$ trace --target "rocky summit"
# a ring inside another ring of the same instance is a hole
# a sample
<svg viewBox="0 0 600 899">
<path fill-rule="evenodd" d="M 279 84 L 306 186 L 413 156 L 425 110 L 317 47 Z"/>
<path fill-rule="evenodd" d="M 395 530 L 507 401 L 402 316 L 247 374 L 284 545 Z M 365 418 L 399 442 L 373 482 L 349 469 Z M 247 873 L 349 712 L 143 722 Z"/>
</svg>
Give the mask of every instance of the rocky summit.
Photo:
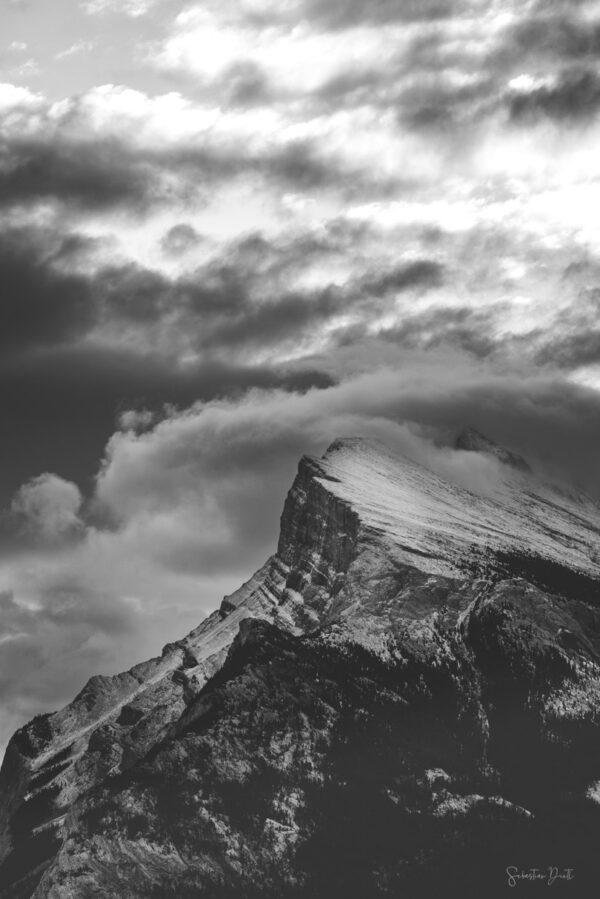
<svg viewBox="0 0 600 899">
<path fill-rule="evenodd" d="M 469 486 L 364 439 L 336 440 L 322 458 L 303 457 L 284 507 L 277 551 L 249 581 L 185 638 L 165 647 L 161 656 L 114 677 L 93 677 L 63 711 L 38 717 L 11 738 L 0 776 L 0 895 L 5 899 L 312 899 L 513 895 L 511 883 L 528 895 L 550 881 L 555 894 L 597 896 L 600 865 L 600 507 L 585 497 L 537 480 L 525 460 L 468 429 L 448 455 L 480 473 Z"/>
</svg>

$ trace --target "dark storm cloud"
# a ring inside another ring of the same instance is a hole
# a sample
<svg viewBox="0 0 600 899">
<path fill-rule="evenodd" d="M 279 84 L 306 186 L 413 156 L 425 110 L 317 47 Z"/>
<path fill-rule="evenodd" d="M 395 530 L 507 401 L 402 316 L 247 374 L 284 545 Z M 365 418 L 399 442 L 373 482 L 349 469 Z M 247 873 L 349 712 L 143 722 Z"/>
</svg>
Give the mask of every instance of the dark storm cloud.
<svg viewBox="0 0 600 899">
<path fill-rule="evenodd" d="M 573 369 L 583 366 L 600 363 L 600 330 L 597 326 L 590 329 L 553 340 L 546 344 L 536 357 L 541 364 L 549 364 L 560 368 Z"/>
<path fill-rule="evenodd" d="M 11 383 L 13 397 L 25 395 L 36 405 L 28 379 L 41 379 L 41 397 L 52 384 L 57 396 L 72 398 L 62 405 L 46 395 L 43 403 L 64 425 L 66 412 L 81 405 L 75 400 L 85 384 L 104 431 L 118 396 L 126 402 L 137 396 L 148 396 L 154 405 L 162 401 L 191 402 L 195 395 L 213 396 L 222 377 L 224 393 L 249 386 L 282 384 L 287 376 L 277 369 L 224 365 L 213 378 L 209 370 L 191 366 L 184 375 L 175 360 L 182 338 L 195 346 L 212 365 L 236 353 L 270 349 L 312 334 L 341 314 L 354 313 L 366 323 L 375 315 L 388 312 L 398 294 L 415 295 L 442 285 L 448 276 L 443 264 L 433 259 L 421 258 L 379 271 L 375 270 L 339 286 L 328 285 L 310 290 L 289 289 L 290 279 L 313 261 L 318 265 L 343 254 L 361 235 L 361 230 L 334 224 L 321 236 L 303 235 L 289 243 L 268 242 L 258 234 L 226 247 L 220 255 L 192 273 L 172 278 L 132 263 L 101 268 L 92 275 L 70 274 L 69 264 L 88 249 L 85 241 L 73 234 L 54 245 L 20 232 L 3 235 L 3 270 L 6 287 L 2 311 L 7 323 L 3 333 L 15 361 L 5 373 L 5 384 Z M 481 356 L 490 351 L 489 324 L 466 310 L 437 312 L 415 317 L 406 310 L 400 324 L 390 330 L 386 339 L 410 346 L 431 346 L 450 340 Z M 170 335 L 173 350 L 157 357 L 139 350 L 125 354 L 87 349 L 89 364 L 70 346 L 74 341 L 106 325 L 113 327 L 119 322 L 131 331 L 140 347 L 159 334 Z M 70 387 L 61 360 L 73 366 L 74 385 Z M 98 431 L 91 425 L 88 432 L 97 446 Z M 318 375 L 308 373 L 306 384 L 318 382 Z M 202 390 L 201 381 L 208 376 L 210 390 Z M 18 407 L 6 397 L 15 414 Z M 195 237 L 185 230 L 185 240 Z M 339 341 L 352 336 L 340 333 Z"/>
<path fill-rule="evenodd" d="M 332 340 L 338 348 L 370 346 L 373 355 L 380 353 L 385 357 L 385 349 L 388 344 L 403 350 L 425 352 L 454 350 L 468 357 L 482 359 L 507 352 L 513 348 L 513 342 L 508 338 L 501 340 L 493 336 L 502 313 L 502 307 L 480 310 L 464 307 L 449 308 L 438 307 L 416 314 L 407 311 L 400 315 L 398 323 L 380 328 L 375 338 L 370 336 L 366 321 L 341 328 L 333 333 Z"/>
<path fill-rule="evenodd" d="M 3 455 L 6 460 L 0 475 L 0 500 L 5 503 L 19 484 L 40 471 L 55 471 L 85 484 L 94 472 L 104 444 L 112 432 L 119 409 L 134 407 L 157 409 L 167 402 L 185 406 L 197 400 L 232 395 L 254 387 L 284 387 L 292 391 L 331 384 L 332 378 L 316 371 L 290 372 L 281 367 L 231 361 L 229 346 L 244 341 L 243 327 L 249 326 L 248 342 L 261 344 L 260 327 L 266 328 L 265 344 L 277 339 L 276 330 L 283 332 L 287 316 L 310 323 L 311 305 L 288 301 L 281 312 L 272 311 L 279 324 L 269 327 L 269 314 L 252 312 L 245 280 L 252 271 L 240 265 L 216 264 L 190 278 L 170 279 L 133 264 L 103 268 L 88 276 L 69 270 L 81 254 L 94 249 L 94 243 L 74 234 L 61 239 L 41 230 L 16 229 L 0 234 L 0 344 L 4 352 L 0 365 L 0 406 L 3 411 Z M 222 327 L 222 344 L 207 342 L 203 360 L 181 368 L 176 352 L 160 354 L 144 348 L 146 330 L 163 327 L 163 318 L 175 312 L 180 316 L 174 334 L 202 334 L 211 329 L 216 337 Z M 137 335 L 138 350 L 77 345 L 96 328 L 120 320 Z M 247 259 L 259 252 L 260 241 L 246 242 L 237 252 Z M 235 310 L 237 315 L 228 332 L 227 315 Z"/>
<path fill-rule="evenodd" d="M 502 83 L 501 66 L 492 64 L 490 60 L 473 54 L 468 39 L 459 40 L 443 27 L 436 30 L 417 31 L 413 37 L 408 39 L 406 47 L 384 67 L 344 68 L 320 86 L 314 95 L 314 100 L 323 111 L 342 105 L 349 108 L 362 106 L 394 110 L 400 125 L 418 130 L 438 127 L 448 129 L 478 121 L 498 108 Z M 459 72 L 466 76 L 463 83 L 453 81 L 452 76 Z"/>
<path fill-rule="evenodd" d="M 62 132 L 60 126 L 54 133 L 49 130 L 35 138 L 11 135 L 0 136 L 0 204 L 8 206 L 35 206 L 48 201 L 80 211 L 94 213 L 120 208 L 137 215 L 147 212 L 152 204 L 167 204 L 177 199 L 195 202 L 196 208 L 210 197 L 216 185 L 229 184 L 238 178 L 259 175 L 269 186 L 297 191 L 320 189 L 336 189 L 352 195 L 371 190 L 382 182 L 377 173 L 354 168 L 323 149 L 316 140 L 297 140 L 259 150 L 229 141 L 209 143 L 190 138 L 171 148 L 135 147 L 126 139 L 99 137 L 75 139 Z"/>
<path fill-rule="evenodd" d="M 186 292 L 188 299 L 197 313 L 196 321 L 190 317 L 189 328 L 198 335 L 193 339 L 196 347 L 229 352 L 237 348 L 261 347 L 265 348 L 286 339 L 299 338 L 306 330 L 311 331 L 341 311 L 346 305 L 344 294 L 329 287 L 317 292 L 301 293 L 288 292 L 271 300 L 257 302 L 251 300 L 239 275 L 225 280 L 226 289 L 221 293 L 221 285 L 214 284 L 208 291 L 200 285 L 190 286 Z"/>
<path fill-rule="evenodd" d="M 374 277 L 365 277 L 361 284 L 362 288 L 369 293 L 379 296 L 395 291 L 402 291 L 411 288 L 428 288 L 442 285 L 444 278 L 444 267 L 436 261 L 425 259 L 420 259 L 397 267 Z"/>
<path fill-rule="evenodd" d="M 257 105 L 261 105 L 273 99 L 275 94 L 275 86 L 271 84 L 262 69 L 254 63 L 243 61 L 235 64 L 227 69 L 223 74 L 221 88 L 225 96 L 226 106 L 233 107 L 251 108 Z"/>
<path fill-rule="evenodd" d="M 317 141 L 297 140 L 279 147 L 251 150 L 241 145 L 196 146 L 193 142 L 169 150 L 134 149 L 121 140 L 72 140 L 59 135 L 29 140 L 0 137 L 0 204 L 7 206 L 37 206 L 48 201 L 83 212 L 96 213 L 119 208 L 136 215 L 143 214 L 152 205 L 165 205 L 177 199 L 189 202 L 193 200 L 197 208 L 207 202 L 217 185 L 231 184 L 235 179 L 259 175 L 271 188 L 296 191 L 335 190 L 353 197 L 385 192 L 390 184 L 376 172 L 342 162 L 335 154 L 325 152 Z"/>
<path fill-rule="evenodd" d="M 528 91 L 514 92 L 509 101 L 510 118 L 515 122 L 524 123 L 544 117 L 559 120 L 572 121 L 582 121 L 592 118 L 600 108 L 600 78 L 596 70 L 578 68 L 561 73 L 553 83 L 540 86 Z"/>
<path fill-rule="evenodd" d="M 161 240 L 161 249 L 169 255 L 177 256 L 191 249 L 199 244 L 203 242 L 203 238 L 189 223 L 181 223 L 172 227 L 166 232 Z"/>
<path fill-rule="evenodd" d="M 98 308 L 102 310 L 104 316 L 108 321 L 122 319 L 141 325 L 160 321 L 173 298 L 172 282 L 157 272 L 142 267 L 134 263 L 117 266 L 107 266 L 99 270 L 93 278 L 92 292 Z"/>
<path fill-rule="evenodd" d="M 398 22 L 411 23 L 440 21 L 451 18 L 461 9 L 473 5 L 473 0 L 391 0 L 373 0 L 369 3 L 365 3 L 360 0 L 301 0 L 297 3 L 284 4 L 278 9 L 272 6 L 262 11 L 255 8 L 243 9 L 240 14 L 242 19 L 248 23 L 260 27 L 268 27 L 276 23 L 296 23 L 300 20 L 308 20 L 315 25 L 323 28 L 341 30 L 354 26 L 367 24 L 382 25 Z"/>
<path fill-rule="evenodd" d="M 519 19 L 505 34 L 504 46 L 500 54 L 500 59 L 508 60 L 529 61 L 541 60 L 554 64 L 559 61 L 582 61 L 586 58 L 596 58 L 600 53 L 600 23 L 596 20 L 586 20 L 576 14 L 579 4 L 562 3 L 557 5 L 540 4 L 533 10 L 533 14 Z"/>
<path fill-rule="evenodd" d="M 552 326 L 540 335 L 539 345 L 535 358 L 538 364 L 569 370 L 600 363 L 600 266 L 595 256 L 588 256 L 582 261 L 569 265 L 563 273 L 561 288 L 564 293 L 570 291 L 574 301 L 570 307 L 559 312 Z"/>
<path fill-rule="evenodd" d="M 368 106 L 389 105 L 391 93 L 394 97 L 394 91 L 390 84 L 390 73 L 385 74 L 375 70 L 345 70 L 327 80 L 315 91 L 313 99 L 319 103 L 324 110 L 335 104 L 338 108 L 342 105 L 348 107 L 363 105 Z"/>
<path fill-rule="evenodd" d="M 232 348 L 251 345 L 265 346 L 281 340 L 300 338 L 307 330 L 312 331 L 346 307 L 344 293 L 333 288 L 328 288 L 313 294 L 289 293 L 271 302 L 249 303 L 239 315 L 228 314 L 220 317 L 214 324 L 202 329 L 198 339 L 198 345 L 208 347 L 216 345 Z"/>
<path fill-rule="evenodd" d="M 360 0 L 305 0 L 303 6 L 305 14 L 314 21 L 333 28 L 346 28 L 363 24 L 383 25 L 395 22 L 402 23 L 434 22 L 446 20 L 455 17 L 461 10 L 470 7 L 469 0 L 412 0 L 373 0 L 369 3 L 365 3 Z"/>
<path fill-rule="evenodd" d="M 100 315 L 108 321 L 122 320 L 133 325 L 158 326 L 168 319 L 174 334 L 187 335 L 194 343 L 218 353 L 234 346 L 268 346 L 306 327 L 316 326 L 339 311 L 343 302 L 342 294 L 330 288 L 319 291 L 296 292 L 280 288 L 278 275 L 276 285 L 271 282 L 271 273 L 263 268 L 260 258 L 235 258 L 236 248 L 231 248 L 232 258 L 226 261 L 227 254 L 190 274 L 172 280 L 158 273 L 133 264 L 102 269 L 97 274 L 90 289 Z"/>
<path fill-rule="evenodd" d="M 390 294 L 409 291 L 420 292 L 442 285 L 445 269 L 438 261 L 422 258 L 351 280 L 341 287 L 325 283 L 321 288 L 298 290 L 289 286 L 296 274 L 307 269 L 311 262 L 324 262 L 344 251 L 354 231 L 336 233 L 335 224 L 323 237 L 303 235 L 288 243 L 269 242 L 260 235 L 253 235 L 225 247 L 219 255 L 193 272 L 173 279 L 133 264 L 104 268 L 97 273 L 90 288 L 98 317 L 152 327 L 168 320 L 174 332 L 187 335 L 195 347 L 210 351 L 212 355 L 253 348 L 266 348 L 316 330 L 342 312 L 385 309 Z"/>
<path fill-rule="evenodd" d="M 0 401 L 5 419 L 4 449 L 10 462 L 2 471 L 0 491 L 5 502 L 17 485 L 41 471 L 53 471 L 78 481 L 83 488 L 94 471 L 100 451 L 112 431 L 119 408 L 160 409 L 166 402 L 186 407 L 195 400 L 234 395 L 255 387 L 301 391 L 330 385 L 334 376 L 318 372 L 308 364 L 292 372 L 279 365 L 244 362 L 244 353 L 269 350 L 314 334 L 337 315 L 355 310 L 362 316 L 387 305 L 389 294 L 422 290 L 439 285 L 444 273 L 439 263 L 422 258 L 341 286 L 294 292 L 288 286 L 291 277 L 308 265 L 341 256 L 365 233 L 363 227 L 333 222 L 320 236 L 305 234 L 290 242 L 270 242 L 257 234 L 225 247 L 219 256 L 193 273 L 171 279 L 132 263 L 100 268 L 93 274 L 78 274 L 74 268 L 82 255 L 95 250 L 94 242 L 72 233 L 61 239 L 41 230 L 15 230 L 0 235 L 0 274 L 3 286 L 0 308 L 1 338 L 5 351 L 0 366 Z M 128 328 L 134 340 L 130 350 L 96 346 L 89 339 L 98 327 Z M 177 360 L 182 339 L 202 350 L 200 361 L 182 367 Z M 173 348 L 160 354 L 148 349 L 154 334 L 170 336 Z M 186 228 L 175 238 L 196 239 Z"/>
<path fill-rule="evenodd" d="M 228 182 L 245 175 L 260 175 L 269 183 L 300 191 L 322 187 L 348 188 L 355 191 L 368 185 L 377 184 L 379 180 L 376 174 L 347 168 L 335 157 L 324 152 L 317 142 L 303 139 L 289 142 L 280 146 L 257 150 L 246 148 L 241 144 L 210 147 L 197 147 L 192 140 L 189 145 L 168 151 L 150 154 L 149 158 L 159 172 L 176 174 L 179 179 L 191 187 L 198 184 L 198 178 L 202 186 L 211 187 L 216 182 Z M 356 183 L 348 186 L 347 179 L 354 175 Z"/>
<path fill-rule="evenodd" d="M 22 139 L 0 138 L 0 204 L 35 204 L 50 199 L 91 210 L 100 210 L 116 206 L 138 207 L 145 204 L 155 194 L 160 194 L 153 169 L 149 162 L 134 154 L 120 142 L 105 140 L 70 140 L 60 136 L 54 138 Z"/>
<path fill-rule="evenodd" d="M 133 263 L 100 267 L 92 274 L 77 273 L 77 257 L 94 249 L 94 243 L 72 234 L 62 239 L 43 229 L 13 229 L 0 234 L 0 275 L 2 286 L 0 309 L 0 343 L 12 356 L 26 349 L 70 343 L 102 325 L 122 321 L 133 327 L 171 327 L 175 337 L 197 329 L 202 344 L 214 339 L 214 350 L 226 347 L 230 342 L 243 343 L 245 331 L 248 343 L 260 342 L 262 333 L 265 345 L 299 326 L 320 322 L 336 312 L 341 301 L 329 291 L 301 294 L 282 289 L 282 281 L 299 265 L 330 251 L 325 244 L 301 238 L 296 245 L 280 248 L 256 236 L 226 248 L 216 259 L 192 273 L 172 278 Z M 406 284 L 428 278 L 427 270 L 416 269 L 394 277 L 406 279 Z M 174 235 L 179 242 L 183 236 L 181 230 Z M 194 236 L 184 231 L 186 241 Z"/>
<path fill-rule="evenodd" d="M 380 336 L 396 344 L 410 348 L 430 350 L 442 346 L 452 346 L 477 358 L 483 358 L 499 350 L 502 343 L 492 336 L 493 327 L 498 318 L 498 311 L 492 307 L 483 311 L 465 307 L 460 308 L 436 308 L 417 315 L 407 316 L 399 325 L 381 332 Z"/>
<path fill-rule="evenodd" d="M 299 240 L 299 246 L 292 245 L 278 251 L 258 237 L 244 241 L 228 253 L 228 261 L 211 265 L 196 274 L 196 283 L 190 280 L 180 281 L 177 286 L 178 293 L 185 298 L 189 308 L 199 315 L 197 346 L 222 348 L 228 351 L 251 346 L 264 347 L 318 331 L 319 327 L 342 313 L 355 312 L 368 315 L 388 308 L 390 295 L 402 292 L 421 292 L 442 285 L 444 277 L 444 267 L 435 260 L 419 259 L 382 272 L 371 273 L 355 280 L 351 279 L 342 287 L 330 285 L 308 291 L 293 291 L 282 286 L 297 263 L 307 264 L 311 257 L 326 256 L 334 247 L 326 242 Z"/>
<path fill-rule="evenodd" d="M 95 275 L 81 274 L 76 264 L 103 243 L 85 238 L 75 233 L 62 237 L 49 229 L 23 227 L 0 231 L 0 346 L 8 357 L 18 358 L 21 353 L 74 342 L 86 335 L 110 313 L 133 321 L 155 319 L 159 316 L 161 299 L 169 287 L 166 280 L 134 265 L 101 268 Z"/>
<path fill-rule="evenodd" d="M 250 175 L 259 175 L 267 186 L 301 192 L 319 189 L 335 189 L 350 197 L 365 195 L 372 196 L 374 191 L 384 192 L 389 182 L 381 178 L 378 172 L 341 160 L 338 155 L 326 150 L 317 140 L 302 139 L 288 142 L 280 146 L 256 150 L 245 148 L 241 145 L 210 148 L 196 148 L 193 144 L 167 153 L 157 154 L 153 157 L 156 165 L 176 174 L 191 190 L 198 187 L 213 188 L 215 183 L 230 182 L 239 177 Z"/>
<path fill-rule="evenodd" d="M 554 327 L 545 334 L 542 344 L 536 356 L 536 361 L 543 365 L 551 365 L 561 369 L 573 369 L 600 362 L 600 288 L 596 286 L 587 286 L 577 292 L 577 301 L 572 308 L 563 311 L 557 318 Z M 598 285 L 598 273 L 591 262 L 580 267 L 573 266 L 567 271 L 564 280 L 567 285 L 569 281 L 582 282 L 591 277 Z"/>
<path fill-rule="evenodd" d="M 306 141 L 298 141 L 288 145 L 271 157 L 259 162 L 258 167 L 263 169 L 264 173 L 293 186 L 300 190 L 308 190 L 342 184 L 352 173 L 342 169 L 340 164 L 326 158 L 320 153 L 312 142 Z"/>
<path fill-rule="evenodd" d="M 494 112 L 498 105 L 497 96 L 497 85 L 494 79 L 483 72 L 480 80 L 460 86 L 454 86 L 446 80 L 443 72 L 432 79 L 427 79 L 407 89 L 398 100 L 398 117 L 400 122 L 415 130 L 453 130 L 460 126 L 473 124 Z"/>
<path fill-rule="evenodd" d="M 0 346 L 4 352 L 14 354 L 19 348 L 74 339 L 88 330 L 94 324 L 95 314 L 89 300 L 89 287 L 86 277 L 59 271 L 52 266 L 48 258 L 51 247 L 46 236 L 26 229 L 15 229 L 0 234 Z"/>
<path fill-rule="evenodd" d="M 197 343 L 223 349 L 232 343 L 269 344 L 300 326 L 318 323 L 336 312 L 341 301 L 328 292 L 299 294 L 281 290 L 280 280 L 301 257 L 307 262 L 309 245 L 305 242 L 282 253 L 260 238 L 245 239 L 240 245 L 226 248 L 222 256 L 191 274 L 172 279 L 133 263 L 101 267 L 92 275 L 79 274 L 70 265 L 89 245 L 74 234 L 61 241 L 45 231 L 17 229 L 0 234 L 0 276 L 2 287 L 0 306 L 0 344 L 13 356 L 22 350 L 70 343 L 104 324 L 121 321 L 138 328 L 169 327 L 174 335 L 198 332 Z M 259 302 L 252 294 L 261 290 L 264 298 Z M 316 243 L 312 251 L 321 252 Z"/>
<path fill-rule="evenodd" d="M 599 82 L 595 62 L 600 55 L 600 21 L 580 15 L 582 3 L 541 3 L 499 30 L 486 54 L 476 53 L 477 33 L 458 37 L 444 20 L 458 21 L 461 16 L 477 13 L 477 4 L 445 4 L 437 26 L 417 30 L 404 51 L 386 70 L 342 71 L 319 89 L 317 96 L 324 107 L 335 102 L 348 106 L 367 105 L 396 110 L 400 126 L 419 132 L 436 131 L 443 137 L 466 141 L 465 127 L 482 124 L 507 106 L 512 120 L 525 124 L 540 116 L 581 121 L 597 112 L 599 105 Z M 530 91 L 506 92 L 506 85 L 511 78 L 529 70 L 537 76 L 548 76 L 548 84 Z M 394 6 L 401 18 L 404 4 L 383 4 L 377 13 L 394 21 Z M 452 70 L 475 78 L 455 83 L 448 73 Z M 370 4 L 364 11 L 365 22 L 370 18 Z M 435 3 L 432 8 L 435 20 L 437 16 Z M 422 19 L 429 18 L 425 7 Z"/>
</svg>

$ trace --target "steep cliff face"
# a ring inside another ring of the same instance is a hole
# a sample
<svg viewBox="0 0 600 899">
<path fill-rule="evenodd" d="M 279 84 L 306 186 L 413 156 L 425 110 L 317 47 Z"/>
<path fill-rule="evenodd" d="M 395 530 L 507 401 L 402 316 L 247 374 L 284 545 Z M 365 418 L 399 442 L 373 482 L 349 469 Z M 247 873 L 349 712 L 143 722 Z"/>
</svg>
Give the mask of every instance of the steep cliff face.
<svg viewBox="0 0 600 899">
<path fill-rule="evenodd" d="M 335 441 L 321 461 L 304 457 L 285 504 L 277 553 L 189 636 L 164 648 L 163 655 L 114 678 L 93 678 L 65 710 L 35 720 L 12 738 L 0 776 L 2 827 L 1 895 L 18 899 L 114 897 L 304 897 L 437 896 L 450 885 L 472 896 L 506 891 L 506 866 L 575 865 L 580 884 L 599 873 L 593 848 L 600 835 L 600 620 L 598 544 L 600 511 L 592 502 L 537 483 L 527 468 L 496 452 L 498 477 L 481 496 L 365 440 Z M 489 452 L 472 444 L 463 451 Z"/>
</svg>

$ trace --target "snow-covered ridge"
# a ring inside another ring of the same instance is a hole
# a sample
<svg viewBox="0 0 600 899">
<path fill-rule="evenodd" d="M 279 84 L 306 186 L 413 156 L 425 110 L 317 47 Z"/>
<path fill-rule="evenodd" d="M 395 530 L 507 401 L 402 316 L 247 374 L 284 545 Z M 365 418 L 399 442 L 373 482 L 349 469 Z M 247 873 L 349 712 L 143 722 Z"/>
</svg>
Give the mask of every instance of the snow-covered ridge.
<svg viewBox="0 0 600 899">
<path fill-rule="evenodd" d="M 337 439 L 320 460 L 314 460 L 321 471 L 321 482 L 326 489 L 346 502 L 356 511 L 363 526 L 378 532 L 416 567 L 442 574 L 458 574 L 465 563 L 497 553 L 514 553 L 537 556 L 594 578 L 600 578 L 600 507 L 589 499 L 571 497 L 562 490 L 537 480 L 524 460 L 479 435 L 481 442 L 466 441 L 465 451 L 483 452 L 495 458 L 498 476 L 485 494 L 458 485 L 403 455 L 396 454 L 377 442 L 361 438 Z"/>
</svg>

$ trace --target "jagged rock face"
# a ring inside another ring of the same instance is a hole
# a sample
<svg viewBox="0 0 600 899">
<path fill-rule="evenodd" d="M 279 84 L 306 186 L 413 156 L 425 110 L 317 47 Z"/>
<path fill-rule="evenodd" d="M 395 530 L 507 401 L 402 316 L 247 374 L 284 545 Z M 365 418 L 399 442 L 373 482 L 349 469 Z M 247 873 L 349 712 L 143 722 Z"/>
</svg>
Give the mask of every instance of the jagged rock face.
<svg viewBox="0 0 600 899">
<path fill-rule="evenodd" d="M 370 443 L 337 440 L 322 460 L 304 458 L 285 504 L 277 553 L 197 629 L 153 660 L 114 678 L 93 678 L 66 710 L 37 719 L 13 737 L 1 772 L 3 841 L 0 895 L 17 899 L 244 897 L 435 897 L 460 889 L 465 897 L 506 893 L 506 866 L 575 866 L 579 888 L 594 871 L 600 827 L 600 612 L 597 552 L 600 512 L 593 503 L 538 484 L 527 470 L 508 462 L 493 495 L 478 496 Z"/>
<path fill-rule="evenodd" d="M 300 462 L 298 475 L 287 498 L 282 517 L 277 555 L 292 573 L 288 580 L 288 586 L 299 591 L 309 586 L 324 587 L 329 593 L 334 592 L 341 583 L 354 555 L 359 529 L 359 517 L 352 507 L 327 489 L 327 482 L 332 480 L 315 460 L 305 457 Z"/>
</svg>

